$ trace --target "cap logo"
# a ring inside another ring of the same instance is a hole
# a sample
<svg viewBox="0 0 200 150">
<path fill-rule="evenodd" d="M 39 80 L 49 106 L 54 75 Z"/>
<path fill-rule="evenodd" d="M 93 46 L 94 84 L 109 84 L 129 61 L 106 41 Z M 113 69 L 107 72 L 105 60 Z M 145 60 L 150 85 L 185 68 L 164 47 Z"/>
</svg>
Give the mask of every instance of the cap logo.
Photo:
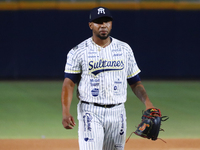
<svg viewBox="0 0 200 150">
<path fill-rule="evenodd" d="M 105 9 L 103 8 L 99 8 L 98 11 L 98 15 L 101 14 L 105 14 Z"/>
</svg>

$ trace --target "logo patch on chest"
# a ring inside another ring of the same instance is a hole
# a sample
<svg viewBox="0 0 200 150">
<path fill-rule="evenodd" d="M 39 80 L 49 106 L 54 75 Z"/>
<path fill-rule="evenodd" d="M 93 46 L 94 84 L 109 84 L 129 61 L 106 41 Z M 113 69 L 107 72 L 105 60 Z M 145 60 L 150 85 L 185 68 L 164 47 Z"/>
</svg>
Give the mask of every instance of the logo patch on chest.
<svg viewBox="0 0 200 150">
<path fill-rule="evenodd" d="M 89 64 L 89 70 L 90 72 L 88 73 L 94 74 L 92 75 L 96 76 L 100 73 L 108 71 L 116 71 L 123 70 L 124 68 L 124 64 L 123 60 L 105 60 L 101 59 L 98 61 L 90 61 Z"/>
</svg>

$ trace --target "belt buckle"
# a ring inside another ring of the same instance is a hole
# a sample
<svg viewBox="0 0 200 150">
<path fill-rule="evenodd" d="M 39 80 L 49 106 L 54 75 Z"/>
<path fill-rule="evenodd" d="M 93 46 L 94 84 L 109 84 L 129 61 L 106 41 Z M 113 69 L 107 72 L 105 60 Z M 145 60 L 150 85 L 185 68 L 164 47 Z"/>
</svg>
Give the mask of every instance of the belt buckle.
<svg viewBox="0 0 200 150">
<path fill-rule="evenodd" d="M 108 108 L 106 106 L 108 105 L 104 105 L 105 108 Z"/>
</svg>

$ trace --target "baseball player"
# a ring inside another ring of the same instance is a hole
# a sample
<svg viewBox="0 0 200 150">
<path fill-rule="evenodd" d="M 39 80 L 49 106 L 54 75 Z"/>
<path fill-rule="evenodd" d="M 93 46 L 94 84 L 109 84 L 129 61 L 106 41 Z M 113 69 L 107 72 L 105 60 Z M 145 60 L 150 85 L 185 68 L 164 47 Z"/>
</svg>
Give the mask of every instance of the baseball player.
<svg viewBox="0 0 200 150">
<path fill-rule="evenodd" d="M 127 83 L 131 86 L 132 90 L 139 99 L 145 104 L 146 108 L 154 108 L 148 97 L 139 77 L 140 70 L 137 65 L 133 52 L 130 46 L 126 43 L 111 37 L 110 34 L 112 27 L 112 22 L 113 18 L 109 10 L 104 7 L 98 7 L 91 10 L 89 17 L 89 27 L 92 32 L 92 36 L 85 40 L 69 51 L 67 58 L 65 69 L 65 77 L 62 89 L 62 111 L 63 118 L 62 123 L 65 129 L 72 129 L 76 124 L 73 117 L 70 113 L 70 106 L 72 101 L 73 91 L 76 83 L 78 87 L 77 91 L 79 102 L 77 107 L 79 126 L 78 125 L 79 146 L 80 150 L 124 150 L 126 135 L 126 113 L 124 103 L 126 102 L 127 94 Z"/>
</svg>

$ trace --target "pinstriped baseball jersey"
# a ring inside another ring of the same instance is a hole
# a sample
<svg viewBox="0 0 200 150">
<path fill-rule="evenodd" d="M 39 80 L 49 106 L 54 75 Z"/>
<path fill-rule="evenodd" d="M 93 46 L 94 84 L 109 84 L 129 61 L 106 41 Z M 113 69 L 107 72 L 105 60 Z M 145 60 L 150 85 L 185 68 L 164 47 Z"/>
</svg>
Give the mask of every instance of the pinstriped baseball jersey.
<svg viewBox="0 0 200 150">
<path fill-rule="evenodd" d="M 101 47 L 94 43 L 91 37 L 81 43 L 71 50 L 69 52 L 67 56 L 67 61 L 65 67 L 65 73 L 69 73 L 74 74 L 81 73 L 81 79 L 78 85 L 79 99 L 85 101 L 93 103 L 106 104 L 114 104 L 123 103 L 126 101 L 127 91 L 127 79 L 131 78 L 138 74 L 140 70 L 137 65 L 133 52 L 130 46 L 126 43 L 111 37 L 112 40 L 110 44 L 104 48 Z"/>
</svg>

